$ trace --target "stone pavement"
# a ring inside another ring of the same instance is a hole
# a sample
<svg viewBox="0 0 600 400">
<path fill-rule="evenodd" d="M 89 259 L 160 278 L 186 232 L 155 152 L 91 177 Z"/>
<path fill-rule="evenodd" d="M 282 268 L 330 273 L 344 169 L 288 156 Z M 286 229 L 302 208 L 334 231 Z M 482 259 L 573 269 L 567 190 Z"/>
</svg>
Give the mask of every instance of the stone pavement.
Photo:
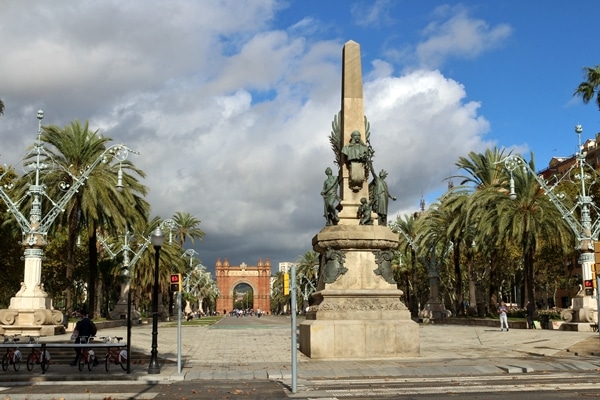
<svg viewBox="0 0 600 400">
<path fill-rule="evenodd" d="M 501 332 L 498 328 L 452 325 L 419 325 L 421 356 L 396 359 L 348 360 L 323 361 L 310 359 L 297 352 L 298 363 L 297 376 L 300 383 L 324 379 L 339 379 L 388 377 L 401 378 L 478 375 L 491 375 L 527 372 L 588 371 L 600 370 L 600 337 L 598 333 L 549 330 L 512 329 L 508 332 Z M 46 374 L 42 375 L 38 366 L 30 373 L 23 364 L 20 371 L 13 371 L 11 367 L 5 372 L 0 371 L 0 382 L 87 380 L 92 381 L 143 380 L 153 382 L 167 382 L 185 380 L 236 380 L 268 379 L 291 383 L 291 318 L 282 316 L 265 316 L 261 317 L 227 317 L 216 325 L 208 327 L 199 326 L 182 328 L 182 368 L 179 374 L 177 362 L 177 328 L 163 322 L 159 327 L 158 352 L 161 362 L 161 374 L 149 376 L 146 363 L 140 364 L 132 360 L 130 375 L 115 366 L 107 373 L 102 363 L 91 371 L 81 371 L 68 365 L 52 364 Z M 151 325 L 135 325 L 132 330 L 132 347 L 142 352 L 151 352 Z M 98 336 L 126 336 L 126 327 L 99 329 Z M 68 341 L 69 335 L 42 338 L 47 342 Z"/>
</svg>

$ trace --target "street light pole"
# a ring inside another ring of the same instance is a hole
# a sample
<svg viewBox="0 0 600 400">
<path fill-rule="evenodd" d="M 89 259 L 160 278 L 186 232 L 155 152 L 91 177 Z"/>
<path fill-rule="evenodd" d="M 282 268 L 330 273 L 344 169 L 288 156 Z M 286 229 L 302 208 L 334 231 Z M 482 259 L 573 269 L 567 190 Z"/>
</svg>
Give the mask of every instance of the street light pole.
<svg viewBox="0 0 600 400">
<path fill-rule="evenodd" d="M 153 232 L 151 236 L 151 241 L 155 250 L 155 267 L 154 276 L 153 299 L 152 306 L 153 316 L 152 337 L 151 358 L 148 371 L 149 374 L 160 374 L 160 368 L 157 357 L 158 352 L 157 348 L 158 328 L 158 295 L 159 273 L 159 266 L 160 250 L 164 240 L 164 235 L 159 226 Z"/>
<path fill-rule="evenodd" d="M 582 125 L 576 125 L 575 132 L 578 136 L 578 151 L 575 156 L 576 162 L 550 187 L 531 168 L 519 155 L 511 155 L 496 163 L 503 163 L 510 174 L 510 189 L 509 196 L 513 201 L 517 196 L 515 190 L 513 171 L 519 167 L 528 171 L 535 179 L 571 229 L 579 244 L 580 255 L 579 260 L 581 265 L 583 282 L 592 278 L 592 269 L 595 261 L 594 242 L 598 240 L 600 232 L 600 217 L 592 222 L 590 213 L 591 209 L 600 210 L 593 202 L 592 197 L 586 189 L 586 181 L 591 178 L 585 171 L 586 166 L 596 173 L 594 168 L 586 162 L 587 153 L 581 142 L 581 134 L 583 130 Z M 600 299 L 597 288 L 596 293 L 579 295 L 572 299 L 572 308 L 563 310 L 560 317 L 566 322 L 585 322 L 592 323 L 598 320 L 597 314 L 600 307 Z M 575 207 L 569 208 L 560 201 L 565 195 L 554 193 L 554 190 L 563 178 L 570 176 L 571 172 L 575 172 L 573 177 L 580 181 L 579 193 Z M 574 214 L 575 208 L 580 208 L 580 216 L 579 221 Z M 596 295 L 596 305 L 589 301 Z"/>
<path fill-rule="evenodd" d="M 5 332 L 21 333 L 25 325 L 28 332 L 36 328 L 40 334 L 44 334 L 44 325 L 53 325 L 53 321 L 62 320 L 62 312 L 53 309 L 52 304 L 41 282 L 41 273 L 48 233 L 57 216 L 64 212 L 67 204 L 86 182 L 92 172 L 99 164 L 114 161 L 122 163 L 130 153 L 139 154 L 121 143 L 109 147 L 78 176 L 68 168 L 60 165 L 44 147 L 41 122 L 45 113 L 39 109 L 37 113 L 38 125 L 38 135 L 33 148 L 23 160 L 28 168 L 33 168 L 32 182 L 29 186 L 25 196 L 15 202 L 5 193 L 15 187 L 12 182 L 0 186 L 0 198 L 6 205 L 21 229 L 25 263 L 24 276 L 21 288 L 11 300 L 10 310 L 0 310 L 0 319 L 6 322 Z M 56 166 L 65 177 L 59 184 L 59 188 L 65 193 L 56 201 L 50 198 L 46 190 L 44 175 L 51 166 Z M 25 198 L 31 198 L 29 218 L 24 215 L 20 209 Z M 11 168 L 6 168 L 0 176 L 0 181 L 10 172 Z M 49 208 L 48 212 L 43 216 L 43 205 Z M 54 332 L 53 326 L 50 332 Z"/>
</svg>

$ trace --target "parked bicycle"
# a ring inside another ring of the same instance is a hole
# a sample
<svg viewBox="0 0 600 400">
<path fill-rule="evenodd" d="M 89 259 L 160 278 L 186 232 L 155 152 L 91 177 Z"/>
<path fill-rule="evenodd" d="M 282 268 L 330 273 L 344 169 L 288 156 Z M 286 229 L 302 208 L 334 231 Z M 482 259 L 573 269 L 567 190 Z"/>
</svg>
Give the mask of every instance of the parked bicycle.
<svg viewBox="0 0 600 400">
<path fill-rule="evenodd" d="M 105 358 L 105 369 L 108 373 L 111 364 L 120 365 L 123 370 L 127 370 L 127 351 L 124 349 L 112 349 L 108 346 L 107 351 Z M 113 337 L 107 336 L 109 337 L 99 337 L 105 343 L 119 343 L 124 338 L 117 336 Z"/>
<path fill-rule="evenodd" d="M 13 347 L 8 347 L 2 359 L 2 367 L 3 371 L 7 371 L 8 366 L 12 364 L 15 371 L 18 371 L 20 368 L 20 364 L 22 356 L 21 352 L 18 348 L 16 344 L 20 339 L 17 335 L 10 335 L 4 337 L 4 343 L 12 343 L 16 345 Z"/>
<path fill-rule="evenodd" d="M 28 355 L 26 363 L 28 371 L 32 371 L 35 364 L 39 364 L 41 366 L 42 372 L 46 372 L 49 366 L 50 357 L 50 353 L 46 350 L 43 351 L 39 348 L 34 347 L 29 355 Z M 30 336 L 29 339 L 29 344 L 37 344 L 40 337 Z"/>
<path fill-rule="evenodd" d="M 87 364 L 88 370 L 91 371 L 93 366 L 97 365 L 97 362 L 94 350 L 90 348 L 86 347 L 82 349 L 81 356 L 79 359 L 78 367 L 80 371 L 83 371 L 85 365 Z M 93 336 L 88 337 L 86 336 L 80 336 L 80 343 L 82 344 L 91 343 L 93 339 Z"/>
</svg>

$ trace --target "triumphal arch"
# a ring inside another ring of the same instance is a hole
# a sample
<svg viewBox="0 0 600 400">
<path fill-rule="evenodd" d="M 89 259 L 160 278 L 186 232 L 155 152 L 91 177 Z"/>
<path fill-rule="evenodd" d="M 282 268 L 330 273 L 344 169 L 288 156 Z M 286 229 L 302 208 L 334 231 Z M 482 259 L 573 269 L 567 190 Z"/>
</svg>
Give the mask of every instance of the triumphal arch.
<svg viewBox="0 0 600 400">
<path fill-rule="evenodd" d="M 238 266 L 231 266 L 227 258 L 222 262 L 220 258 L 216 262 L 215 274 L 216 272 L 216 281 L 220 294 L 217 300 L 217 312 L 230 312 L 233 308 L 234 301 L 236 300 L 234 291 L 239 285 L 246 284 L 252 288 L 253 294 L 253 307 L 255 310 L 259 309 L 264 312 L 270 312 L 270 290 L 271 264 L 269 258 L 264 262 L 260 258 L 256 266 L 250 266 L 243 262 Z"/>
</svg>

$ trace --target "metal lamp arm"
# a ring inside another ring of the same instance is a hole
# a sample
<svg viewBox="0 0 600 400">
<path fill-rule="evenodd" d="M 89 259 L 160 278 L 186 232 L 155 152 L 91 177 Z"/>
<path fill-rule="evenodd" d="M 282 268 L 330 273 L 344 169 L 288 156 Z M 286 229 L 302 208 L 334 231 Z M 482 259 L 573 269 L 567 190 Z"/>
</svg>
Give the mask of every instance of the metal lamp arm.
<svg viewBox="0 0 600 400">
<path fill-rule="evenodd" d="M 58 215 L 63 212 L 66 205 L 70 200 L 78 191 L 81 186 L 83 186 L 91 173 L 101 162 L 107 163 L 109 154 L 121 161 L 125 160 L 129 153 L 139 154 L 140 153 L 135 151 L 122 144 L 116 144 L 107 149 L 87 168 L 79 178 L 75 180 L 73 184 L 61 199 L 57 203 L 53 203 L 53 208 L 42 220 L 40 226 L 40 232 L 46 233 Z"/>
<path fill-rule="evenodd" d="M 400 226 L 394 223 L 394 224 L 391 225 L 396 228 L 399 234 L 400 233 L 404 237 L 410 246 L 413 250 L 417 251 L 417 248 L 414 242 L 410 236 L 405 232 L 401 228 Z"/>
<path fill-rule="evenodd" d="M 144 241 L 145 241 L 142 245 L 142 246 L 138 251 L 133 254 L 135 254 L 132 260 L 130 261 L 129 266 L 131 269 L 135 264 L 138 260 L 139 260 L 146 249 L 150 244 L 151 242 L 148 238 L 144 237 Z"/>
<path fill-rule="evenodd" d="M 558 182 L 549 188 L 545 181 L 540 178 L 524 159 L 517 155 L 510 155 L 497 163 L 504 163 L 506 168 L 511 172 L 518 167 L 523 167 L 529 172 L 544 191 L 544 193 L 559 211 L 562 217 L 568 224 L 575 234 L 579 241 L 581 239 L 581 235 L 583 228 L 579 221 L 574 217 L 569 209 L 562 204 L 557 196 L 553 193 L 553 189 L 557 186 Z"/>
<path fill-rule="evenodd" d="M 20 212 L 18 208 L 0 187 L 0 196 L 7 206 L 9 210 L 15 217 L 24 234 L 29 233 L 30 228 L 30 224 L 26 217 Z"/>
</svg>

